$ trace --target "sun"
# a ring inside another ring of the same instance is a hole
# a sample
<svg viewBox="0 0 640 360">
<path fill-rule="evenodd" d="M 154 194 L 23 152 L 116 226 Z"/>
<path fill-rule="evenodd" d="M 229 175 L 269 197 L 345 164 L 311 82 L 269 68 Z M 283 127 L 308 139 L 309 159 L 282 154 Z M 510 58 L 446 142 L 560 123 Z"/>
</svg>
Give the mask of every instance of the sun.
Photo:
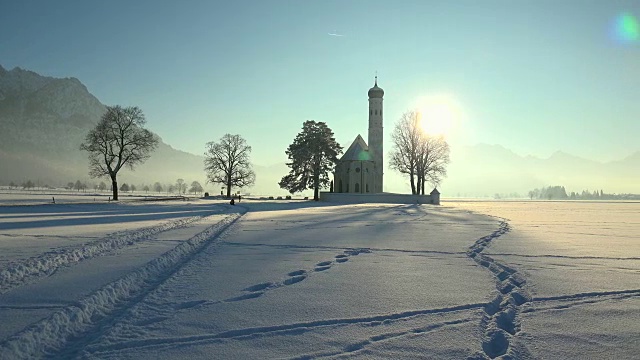
<svg viewBox="0 0 640 360">
<path fill-rule="evenodd" d="M 441 135 L 446 137 L 450 135 L 455 125 L 459 120 L 461 116 L 461 111 L 460 107 L 453 97 L 446 95 L 433 95 L 421 97 L 417 102 L 416 108 L 420 115 L 420 124 L 424 132 L 430 135 Z"/>
</svg>

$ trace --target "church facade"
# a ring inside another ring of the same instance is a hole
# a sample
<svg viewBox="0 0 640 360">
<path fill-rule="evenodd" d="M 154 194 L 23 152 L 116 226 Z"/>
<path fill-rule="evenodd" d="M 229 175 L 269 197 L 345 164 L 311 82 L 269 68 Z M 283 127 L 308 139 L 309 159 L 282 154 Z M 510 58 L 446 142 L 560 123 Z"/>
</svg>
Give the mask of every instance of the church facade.
<svg viewBox="0 0 640 360">
<path fill-rule="evenodd" d="M 368 145 L 360 135 L 358 135 L 336 165 L 334 175 L 333 192 L 342 193 L 382 193 L 383 189 L 383 102 L 384 90 L 378 86 L 376 77 L 374 85 L 368 92 L 369 112 Z"/>
</svg>

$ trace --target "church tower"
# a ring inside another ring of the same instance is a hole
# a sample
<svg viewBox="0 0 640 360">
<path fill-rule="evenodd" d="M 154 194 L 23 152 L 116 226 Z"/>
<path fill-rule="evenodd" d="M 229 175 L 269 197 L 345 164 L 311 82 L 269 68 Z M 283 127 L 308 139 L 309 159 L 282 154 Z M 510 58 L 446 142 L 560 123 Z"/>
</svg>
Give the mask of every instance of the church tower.
<svg viewBox="0 0 640 360">
<path fill-rule="evenodd" d="M 383 100 L 384 92 L 382 88 L 378 87 L 377 82 L 377 77 L 376 75 L 374 87 L 368 90 L 369 104 L 369 117 L 368 144 L 369 152 L 374 163 L 372 189 L 372 193 L 379 193 L 383 191 L 383 170 L 384 166 L 383 159 Z"/>
</svg>

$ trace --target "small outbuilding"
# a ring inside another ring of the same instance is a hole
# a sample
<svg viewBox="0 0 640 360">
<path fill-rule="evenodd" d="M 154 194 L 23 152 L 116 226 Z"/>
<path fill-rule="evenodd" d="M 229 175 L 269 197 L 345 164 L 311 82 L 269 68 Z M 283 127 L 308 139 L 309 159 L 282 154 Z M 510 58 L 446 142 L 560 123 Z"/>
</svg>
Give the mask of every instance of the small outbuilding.
<svg viewBox="0 0 640 360">
<path fill-rule="evenodd" d="M 431 192 L 430 194 L 431 198 L 431 203 L 435 205 L 440 205 L 440 193 L 437 188 L 434 188 Z"/>
</svg>

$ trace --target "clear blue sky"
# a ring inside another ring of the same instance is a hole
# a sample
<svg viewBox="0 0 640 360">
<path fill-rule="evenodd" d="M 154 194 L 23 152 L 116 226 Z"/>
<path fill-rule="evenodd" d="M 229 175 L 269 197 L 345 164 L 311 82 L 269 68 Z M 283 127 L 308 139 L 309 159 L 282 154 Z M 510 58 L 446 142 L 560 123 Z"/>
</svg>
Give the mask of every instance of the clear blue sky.
<svg viewBox="0 0 640 360">
<path fill-rule="evenodd" d="M 367 91 L 377 70 L 385 95 L 385 135 L 387 139 L 396 120 L 422 96 L 445 93 L 457 100 L 465 115 L 450 135 L 453 146 L 481 143 L 500 144 L 518 153 L 545 157 L 558 150 L 602 161 L 618 159 L 640 149 L 640 41 L 632 21 L 627 21 L 627 38 L 615 33 L 614 24 L 626 12 L 627 20 L 640 17 L 640 1 L 571 0 L 499 1 L 376 1 L 142 1 L 1 1 L 0 6 L 0 64 L 7 68 L 18 66 L 51 76 L 79 78 L 103 104 L 138 105 L 147 115 L 149 127 L 175 148 L 202 155 L 207 141 L 218 140 L 225 132 L 242 134 L 254 148 L 253 161 L 265 165 L 286 161 L 285 151 L 306 119 L 326 121 L 346 147 L 358 133 L 367 133 Z"/>
</svg>

